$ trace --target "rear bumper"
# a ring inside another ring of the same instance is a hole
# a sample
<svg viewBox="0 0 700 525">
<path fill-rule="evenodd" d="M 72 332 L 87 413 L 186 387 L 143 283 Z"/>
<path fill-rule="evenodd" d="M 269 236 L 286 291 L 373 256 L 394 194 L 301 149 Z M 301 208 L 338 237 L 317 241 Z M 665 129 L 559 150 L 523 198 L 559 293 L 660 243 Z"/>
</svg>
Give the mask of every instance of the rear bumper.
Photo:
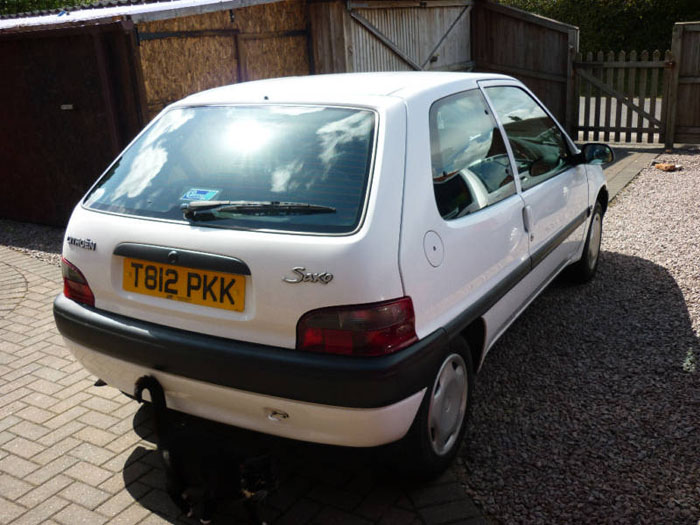
<svg viewBox="0 0 700 525">
<path fill-rule="evenodd" d="M 445 352 L 447 337 L 444 331 L 437 331 L 408 348 L 392 355 L 364 358 L 307 353 L 200 334 L 154 324 L 108 312 L 76 303 L 61 294 L 54 301 L 54 314 L 57 326 L 83 364 L 96 375 L 128 392 L 133 389 L 133 381 L 125 385 L 113 374 L 99 373 L 85 362 L 88 350 L 92 364 L 101 360 L 134 365 L 139 368 L 230 389 L 294 401 L 355 409 L 375 409 L 396 404 L 422 391 L 434 378 Z"/>
<path fill-rule="evenodd" d="M 348 408 L 303 402 L 248 392 L 190 379 L 151 369 L 102 354 L 65 338 L 69 348 L 87 370 L 111 385 L 126 392 L 131 392 L 136 379 L 144 375 L 154 375 L 165 389 L 167 407 L 190 414 L 247 429 L 288 438 L 333 445 L 359 447 L 379 446 L 402 438 L 410 428 L 425 393 L 424 389 L 405 399 L 387 406 L 367 409 Z"/>
</svg>

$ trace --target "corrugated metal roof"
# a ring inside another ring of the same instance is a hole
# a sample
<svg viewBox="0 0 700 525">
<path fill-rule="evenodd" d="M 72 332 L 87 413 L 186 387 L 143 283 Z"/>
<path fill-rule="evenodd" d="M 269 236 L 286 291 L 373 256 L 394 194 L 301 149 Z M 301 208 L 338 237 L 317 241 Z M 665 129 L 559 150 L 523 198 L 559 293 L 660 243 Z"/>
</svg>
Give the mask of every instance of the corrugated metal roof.
<svg viewBox="0 0 700 525">
<path fill-rule="evenodd" d="M 281 0 L 123 0 L 100 0 L 91 4 L 44 11 L 39 11 L 14 15 L 5 15 L 0 18 L 0 32 L 39 29 L 43 29 L 47 26 L 79 25 L 88 23 L 95 24 L 105 21 L 114 21 L 121 18 L 132 20 L 136 22 L 165 19 L 206 13 L 281 1 Z"/>
</svg>

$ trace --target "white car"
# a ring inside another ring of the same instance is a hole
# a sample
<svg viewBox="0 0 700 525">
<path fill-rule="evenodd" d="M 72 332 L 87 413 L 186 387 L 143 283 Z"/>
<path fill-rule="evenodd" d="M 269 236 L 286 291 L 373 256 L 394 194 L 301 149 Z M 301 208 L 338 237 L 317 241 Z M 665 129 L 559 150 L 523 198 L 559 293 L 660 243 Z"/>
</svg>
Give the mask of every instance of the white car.
<svg viewBox="0 0 700 525">
<path fill-rule="evenodd" d="M 296 77 L 238 84 L 197 93 L 167 107 L 114 161 L 74 210 L 67 228 L 63 251 L 64 292 L 54 301 L 55 320 L 71 351 L 91 373 L 129 394 L 140 376 L 152 373 L 163 385 L 170 408 L 265 433 L 325 444 L 368 447 L 401 441 L 417 472 L 434 474 L 444 469 L 455 455 L 464 432 L 475 374 L 489 349 L 526 306 L 564 269 L 583 282 L 596 272 L 607 193 L 600 164 L 613 159 L 607 145 L 589 144 L 579 150 L 548 111 L 522 83 L 501 74 L 432 73 L 377 73 Z"/>
</svg>

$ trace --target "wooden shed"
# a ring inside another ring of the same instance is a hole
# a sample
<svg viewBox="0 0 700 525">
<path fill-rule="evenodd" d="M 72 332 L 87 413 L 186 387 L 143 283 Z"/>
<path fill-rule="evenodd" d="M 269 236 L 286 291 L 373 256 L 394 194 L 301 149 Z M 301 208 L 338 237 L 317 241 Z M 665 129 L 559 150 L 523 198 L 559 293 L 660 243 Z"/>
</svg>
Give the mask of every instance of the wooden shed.
<svg viewBox="0 0 700 525">
<path fill-rule="evenodd" d="M 0 214 L 4 218 L 64 226 L 74 205 L 114 157 L 164 106 L 193 92 L 222 85 L 265 78 L 320 73 L 396 70 L 496 70 L 522 77 L 552 107 L 563 122 L 568 120 L 565 106 L 569 96 L 570 63 L 577 48 L 577 29 L 483 0 L 358 1 L 339 0 L 103 0 L 89 6 L 18 17 L 0 17 L 0 67 L 3 72 L 0 94 L 6 105 L 0 127 L 0 158 L 3 186 L 17 188 L 31 187 L 31 191 L 18 191 Z"/>
</svg>

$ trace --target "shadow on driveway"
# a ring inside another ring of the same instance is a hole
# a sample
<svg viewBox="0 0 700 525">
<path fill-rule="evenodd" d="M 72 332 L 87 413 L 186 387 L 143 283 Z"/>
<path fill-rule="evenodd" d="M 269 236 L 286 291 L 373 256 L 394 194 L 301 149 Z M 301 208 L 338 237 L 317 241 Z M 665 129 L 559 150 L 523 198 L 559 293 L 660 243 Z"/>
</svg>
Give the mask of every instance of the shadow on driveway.
<svg viewBox="0 0 700 525">
<path fill-rule="evenodd" d="M 602 251 L 598 275 L 587 286 L 571 287 L 558 280 L 536 299 L 491 351 L 478 378 L 472 421 L 467 434 L 466 473 L 470 493 L 483 503 L 487 514 L 506 522 L 613 522 L 694 523 L 700 515 L 700 418 L 700 344 L 694 332 L 684 297 L 672 275 L 664 268 L 643 258 Z"/>
</svg>

